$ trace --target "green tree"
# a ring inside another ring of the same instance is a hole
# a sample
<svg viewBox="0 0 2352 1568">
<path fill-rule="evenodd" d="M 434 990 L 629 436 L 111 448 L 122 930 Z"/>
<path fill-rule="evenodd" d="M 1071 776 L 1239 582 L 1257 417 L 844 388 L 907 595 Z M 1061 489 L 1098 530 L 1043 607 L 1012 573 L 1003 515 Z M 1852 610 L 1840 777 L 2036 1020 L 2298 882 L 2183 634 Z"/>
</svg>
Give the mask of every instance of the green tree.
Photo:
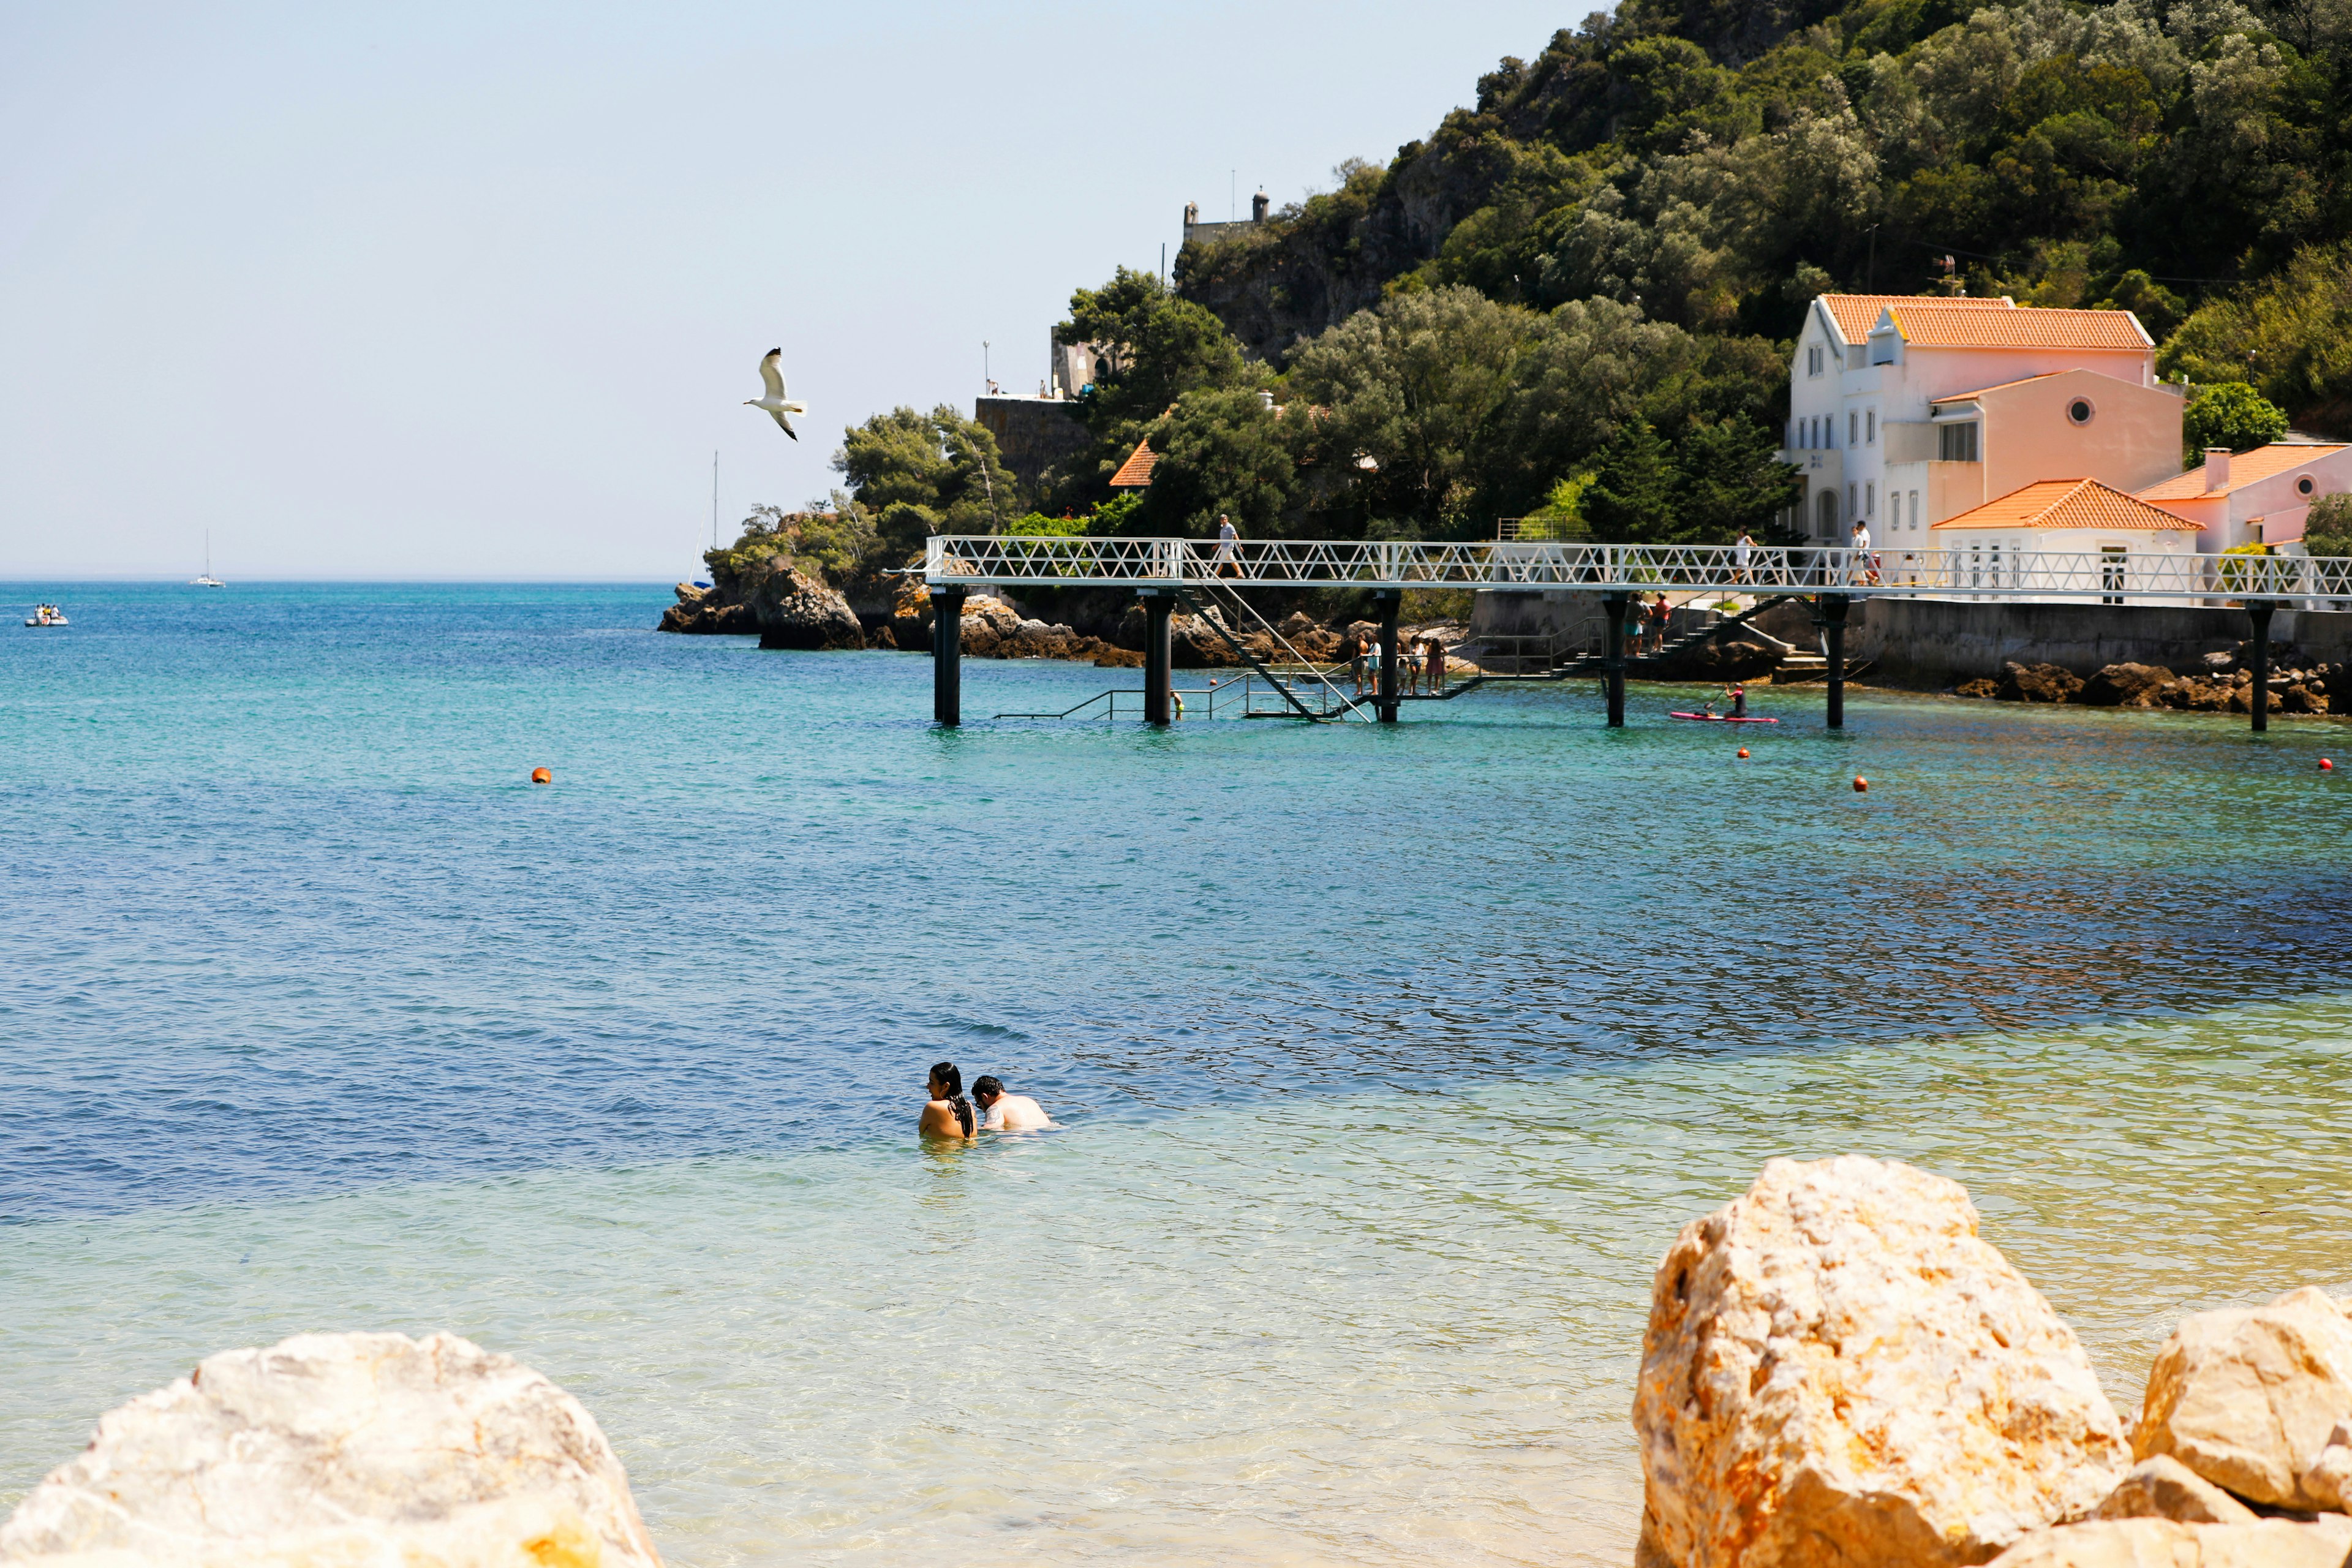
<svg viewBox="0 0 2352 1568">
<path fill-rule="evenodd" d="M 1134 426 L 1154 421 L 1183 395 L 1199 389 L 1239 386 L 1257 380 L 1236 342 L 1211 311 L 1168 290 L 1154 274 L 1119 267 L 1110 281 L 1098 289 L 1077 289 L 1071 298 L 1069 318 L 1054 331 L 1057 342 L 1097 344 L 1102 361 L 1081 413 L 1097 435 L 1124 435 Z"/>
<path fill-rule="evenodd" d="M 1302 441 L 1329 485 L 1325 502 L 1358 518 L 1410 519 L 1426 536 L 1463 537 L 1484 523 L 1475 503 L 1486 464 L 1503 437 L 1502 425 L 1521 356 L 1534 337 L 1540 318 L 1525 309 L 1496 303 L 1465 285 L 1396 295 L 1332 328 L 1301 349 L 1289 375 L 1294 399 L 1318 410 L 1302 426 Z"/>
<path fill-rule="evenodd" d="M 1297 465 L 1281 429 L 1283 419 L 1254 391 L 1244 388 L 1198 391 L 1185 396 L 1169 416 L 1153 426 L 1150 438 L 1159 460 L 1130 531 L 1202 536 L 1214 533 L 1220 514 L 1228 515 L 1243 531 L 1261 535 L 1276 532 L 1298 490 Z"/>
<path fill-rule="evenodd" d="M 1648 544 L 1672 542 L 1676 529 L 1675 497 L 1678 478 L 1666 445 L 1648 421 L 1637 418 L 1622 427 L 1601 452 L 1595 463 L 1592 480 L 1580 497 L 1583 515 L 1596 539 L 1609 542 Z"/>
<path fill-rule="evenodd" d="M 2215 447 L 2240 452 L 2269 444 L 2283 436 L 2289 426 L 2285 415 L 2244 382 L 2226 382 L 2200 387 L 2183 415 L 2184 453 L 2192 455 Z"/>
<path fill-rule="evenodd" d="M 2199 382 L 2229 382 L 2251 376 L 2259 391 L 2306 426 L 2342 436 L 2352 435 L 2352 242 L 2305 247 L 2279 274 L 2197 309 L 2165 346 L 2158 363 L 2166 374 L 2181 373 Z"/>
<path fill-rule="evenodd" d="M 1674 542 L 1729 543 L 1744 530 L 1761 531 L 1777 513 L 1801 501 L 1806 489 L 1802 470 L 1776 458 L 1780 442 L 1774 433 L 1756 419 L 1735 417 L 1696 424 L 1675 444 L 1674 458 L 1679 479 Z"/>
<path fill-rule="evenodd" d="M 926 415 L 903 405 L 846 430 L 844 445 L 834 456 L 831 466 L 844 476 L 856 506 L 875 519 L 880 547 L 902 562 L 922 549 L 925 536 L 934 533 L 982 533 L 994 531 L 1021 511 L 1015 479 L 1003 466 L 993 438 L 985 428 L 945 404 Z"/>
<path fill-rule="evenodd" d="M 2339 492 L 2321 497 L 2310 508 L 2305 519 L 2304 542 L 2306 552 L 2312 556 L 2352 557 L 2352 493 Z"/>
</svg>

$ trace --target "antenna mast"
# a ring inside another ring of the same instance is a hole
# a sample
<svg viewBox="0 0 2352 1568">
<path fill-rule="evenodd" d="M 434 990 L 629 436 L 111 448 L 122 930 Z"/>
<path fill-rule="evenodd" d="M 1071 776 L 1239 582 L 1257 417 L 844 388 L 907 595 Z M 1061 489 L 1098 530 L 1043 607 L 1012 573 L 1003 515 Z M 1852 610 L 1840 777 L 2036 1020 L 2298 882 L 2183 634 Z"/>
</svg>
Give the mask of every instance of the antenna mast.
<svg viewBox="0 0 2352 1568">
<path fill-rule="evenodd" d="M 718 531 L 719 492 L 719 451 L 714 448 L 713 460 L 713 479 L 711 520 L 712 525 L 711 547 L 716 550 L 719 544 Z"/>
</svg>

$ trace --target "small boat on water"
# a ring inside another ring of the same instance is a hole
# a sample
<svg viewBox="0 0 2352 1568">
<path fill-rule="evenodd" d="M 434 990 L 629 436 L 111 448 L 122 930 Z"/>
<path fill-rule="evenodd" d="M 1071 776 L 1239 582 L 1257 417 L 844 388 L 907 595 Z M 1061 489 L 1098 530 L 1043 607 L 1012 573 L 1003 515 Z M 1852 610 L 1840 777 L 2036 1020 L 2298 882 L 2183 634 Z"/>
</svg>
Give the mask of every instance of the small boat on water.
<svg viewBox="0 0 2352 1568">
<path fill-rule="evenodd" d="M 1667 716 L 1676 720 L 1717 722 L 1778 724 L 1780 721 L 1773 717 L 1720 715 L 1710 712 L 1670 711 Z"/>
<path fill-rule="evenodd" d="M 226 584 L 213 574 L 210 563 L 209 544 L 209 530 L 205 535 L 205 565 L 203 574 L 197 578 L 191 581 L 191 585 L 214 588 L 225 587 Z"/>
<path fill-rule="evenodd" d="M 34 613 L 25 620 L 24 625 L 28 627 L 64 627 L 69 625 L 68 617 L 58 605 L 44 603 L 35 606 Z"/>
</svg>

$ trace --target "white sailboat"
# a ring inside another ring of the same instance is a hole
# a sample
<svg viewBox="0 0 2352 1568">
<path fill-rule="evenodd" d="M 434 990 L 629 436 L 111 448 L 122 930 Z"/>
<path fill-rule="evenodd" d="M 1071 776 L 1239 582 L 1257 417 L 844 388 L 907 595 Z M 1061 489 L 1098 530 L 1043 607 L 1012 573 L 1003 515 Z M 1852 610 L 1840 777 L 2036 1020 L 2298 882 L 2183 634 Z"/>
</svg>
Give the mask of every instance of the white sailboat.
<svg viewBox="0 0 2352 1568">
<path fill-rule="evenodd" d="M 205 534 L 205 563 L 204 572 L 198 578 L 192 580 L 191 585 L 215 588 L 226 587 L 225 582 L 214 576 L 210 563 L 209 542 L 209 530 Z"/>
</svg>

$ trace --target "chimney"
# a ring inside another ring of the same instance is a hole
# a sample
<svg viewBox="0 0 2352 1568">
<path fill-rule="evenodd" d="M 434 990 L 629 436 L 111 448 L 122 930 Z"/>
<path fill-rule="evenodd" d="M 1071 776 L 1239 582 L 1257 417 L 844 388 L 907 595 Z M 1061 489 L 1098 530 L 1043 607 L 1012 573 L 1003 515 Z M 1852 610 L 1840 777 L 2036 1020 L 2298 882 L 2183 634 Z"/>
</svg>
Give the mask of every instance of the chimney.
<svg viewBox="0 0 2352 1568">
<path fill-rule="evenodd" d="M 2210 447 L 2205 449 L 2204 473 L 2207 492 L 2224 490 L 2229 487 L 2231 451 L 2224 447 Z"/>
</svg>

